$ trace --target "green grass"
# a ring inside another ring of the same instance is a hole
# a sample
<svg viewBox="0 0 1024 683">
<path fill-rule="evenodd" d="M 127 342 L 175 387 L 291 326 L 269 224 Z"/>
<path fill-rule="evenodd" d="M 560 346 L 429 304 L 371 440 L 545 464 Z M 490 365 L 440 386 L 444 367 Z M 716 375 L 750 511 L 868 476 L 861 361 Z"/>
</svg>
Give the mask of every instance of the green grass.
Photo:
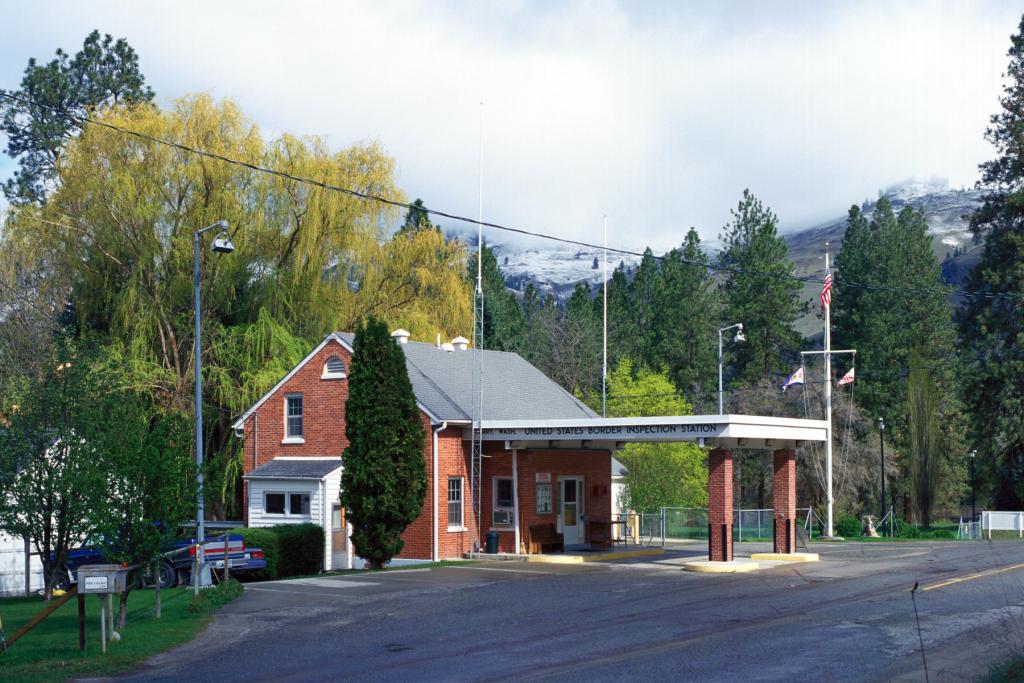
<svg viewBox="0 0 1024 683">
<path fill-rule="evenodd" d="M 162 591 L 162 618 L 158 620 L 153 617 L 154 590 L 135 590 L 130 595 L 125 629 L 120 633 L 122 641 L 108 643 L 106 655 L 101 654 L 99 618 L 99 599 L 93 595 L 86 598 L 86 653 L 78 651 L 77 613 L 77 598 L 72 598 L 12 646 L 5 655 L 0 652 L 0 679 L 6 683 L 63 680 L 73 677 L 110 675 L 129 669 L 151 655 L 189 641 L 207 625 L 211 618 L 209 614 L 197 614 L 187 610 L 193 595 L 187 587 Z M 39 598 L 0 599 L 0 612 L 7 637 L 41 610 L 46 604 Z M 115 619 L 118 600 L 115 595 Z"/>
</svg>

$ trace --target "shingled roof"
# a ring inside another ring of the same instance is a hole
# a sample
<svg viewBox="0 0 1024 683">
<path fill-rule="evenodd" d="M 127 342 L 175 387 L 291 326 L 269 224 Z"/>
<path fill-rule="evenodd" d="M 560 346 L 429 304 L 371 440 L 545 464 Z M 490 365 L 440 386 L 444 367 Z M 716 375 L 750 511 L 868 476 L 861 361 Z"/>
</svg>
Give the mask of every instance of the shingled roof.
<svg viewBox="0 0 1024 683">
<path fill-rule="evenodd" d="M 341 459 L 337 457 L 325 457 L 321 458 L 309 457 L 283 458 L 278 457 L 252 470 L 245 478 L 268 479 L 322 479 L 333 472 L 341 468 Z"/>
<path fill-rule="evenodd" d="M 405 355 L 408 373 L 418 405 L 435 421 L 470 422 L 474 417 L 474 396 L 480 385 L 474 391 L 474 359 L 482 353 L 483 409 L 481 419 L 526 420 L 597 418 L 596 413 L 516 353 L 470 349 L 449 351 L 428 343 L 408 342 L 400 345 Z M 242 429 L 247 418 L 329 342 L 339 343 L 352 351 L 354 334 L 335 332 L 329 335 L 302 361 L 234 422 L 233 429 Z"/>
<path fill-rule="evenodd" d="M 483 419 L 568 419 L 597 417 L 596 413 L 520 356 L 510 352 L 471 349 L 447 351 L 429 343 L 408 342 L 401 345 L 406 357 L 406 365 L 417 401 L 437 420 L 468 421 L 474 418 L 474 359 L 482 353 Z M 351 349 L 355 336 L 350 333 L 334 333 Z"/>
</svg>

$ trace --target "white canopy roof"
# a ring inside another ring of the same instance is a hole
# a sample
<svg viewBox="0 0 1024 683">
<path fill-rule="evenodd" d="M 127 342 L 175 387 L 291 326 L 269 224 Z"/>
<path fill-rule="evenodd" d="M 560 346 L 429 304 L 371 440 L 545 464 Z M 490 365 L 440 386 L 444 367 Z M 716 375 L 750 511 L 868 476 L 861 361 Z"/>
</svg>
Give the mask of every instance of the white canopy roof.
<svg viewBox="0 0 1024 683">
<path fill-rule="evenodd" d="M 696 442 L 703 446 L 730 449 L 792 449 L 804 442 L 824 442 L 828 437 L 827 421 L 747 415 L 701 415 L 618 418 L 592 418 L 537 420 L 483 420 L 481 425 L 483 441 L 506 441 L 509 448 L 614 448 L 628 442 Z M 470 439 L 470 430 L 466 429 L 465 437 Z"/>
</svg>

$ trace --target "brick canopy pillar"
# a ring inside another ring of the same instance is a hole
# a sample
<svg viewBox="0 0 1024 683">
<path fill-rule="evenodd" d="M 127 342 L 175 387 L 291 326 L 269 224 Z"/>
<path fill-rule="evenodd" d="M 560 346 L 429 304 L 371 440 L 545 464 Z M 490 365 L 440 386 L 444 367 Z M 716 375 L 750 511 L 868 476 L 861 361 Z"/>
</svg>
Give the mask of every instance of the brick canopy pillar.
<svg viewBox="0 0 1024 683">
<path fill-rule="evenodd" d="M 716 449 L 709 452 L 708 503 L 709 543 L 709 561 L 731 561 L 733 557 L 732 523 L 733 519 L 733 453 L 728 450 Z"/>
<path fill-rule="evenodd" d="M 796 451 L 789 449 L 774 450 L 773 502 L 774 514 L 774 532 L 773 553 L 795 553 L 796 546 Z"/>
</svg>

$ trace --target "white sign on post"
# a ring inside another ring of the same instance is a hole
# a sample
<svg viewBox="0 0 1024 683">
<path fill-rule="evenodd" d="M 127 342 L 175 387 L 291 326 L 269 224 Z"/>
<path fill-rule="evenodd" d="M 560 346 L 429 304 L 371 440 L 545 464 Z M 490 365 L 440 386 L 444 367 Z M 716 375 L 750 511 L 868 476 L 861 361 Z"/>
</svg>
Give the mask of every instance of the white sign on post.
<svg viewBox="0 0 1024 683">
<path fill-rule="evenodd" d="M 90 592 L 108 592 L 108 581 L 109 577 L 103 576 L 88 576 L 84 578 L 84 590 Z"/>
</svg>

